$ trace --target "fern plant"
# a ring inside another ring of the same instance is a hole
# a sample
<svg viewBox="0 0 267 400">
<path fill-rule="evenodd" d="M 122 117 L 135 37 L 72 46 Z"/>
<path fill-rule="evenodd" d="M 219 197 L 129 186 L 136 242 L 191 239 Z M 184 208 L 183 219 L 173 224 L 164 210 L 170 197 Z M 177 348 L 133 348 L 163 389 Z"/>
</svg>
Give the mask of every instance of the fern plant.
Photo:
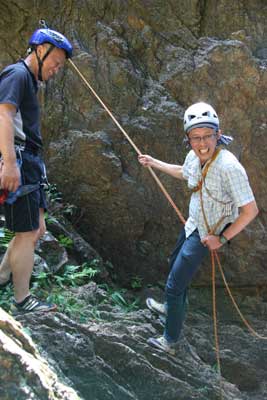
<svg viewBox="0 0 267 400">
<path fill-rule="evenodd" d="M 7 248 L 10 242 L 13 238 L 14 237 L 14 233 L 3 227 L 1 227 L 0 230 L 0 247 L 5 248 Z"/>
</svg>

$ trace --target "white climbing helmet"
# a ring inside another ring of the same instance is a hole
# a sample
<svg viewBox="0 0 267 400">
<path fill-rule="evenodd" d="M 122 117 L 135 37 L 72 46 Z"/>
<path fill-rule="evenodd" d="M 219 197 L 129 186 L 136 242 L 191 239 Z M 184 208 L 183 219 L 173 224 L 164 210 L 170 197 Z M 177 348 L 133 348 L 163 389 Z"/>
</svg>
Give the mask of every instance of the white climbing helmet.
<svg viewBox="0 0 267 400">
<path fill-rule="evenodd" d="M 184 130 L 187 135 L 193 128 L 202 127 L 214 128 L 217 132 L 219 129 L 219 119 L 216 112 L 213 107 L 208 104 L 203 102 L 199 102 L 192 105 L 185 111 L 184 118 Z"/>
</svg>

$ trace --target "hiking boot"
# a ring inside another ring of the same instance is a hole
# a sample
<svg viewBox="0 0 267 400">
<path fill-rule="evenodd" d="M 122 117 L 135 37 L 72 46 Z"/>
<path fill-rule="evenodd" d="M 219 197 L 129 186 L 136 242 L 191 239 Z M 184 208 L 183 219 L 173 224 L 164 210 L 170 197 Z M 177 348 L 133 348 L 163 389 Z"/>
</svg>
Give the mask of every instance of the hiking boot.
<svg viewBox="0 0 267 400">
<path fill-rule="evenodd" d="M 156 313 L 162 315 L 166 316 L 167 312 L 166 311 L 165 305 L 156 301 L 152 298 L 147 298 L 146 300 L 146 304 L 147 306 L 151 311 Z"/>
<path fill-rule="evenodd" d="M 11 305 L 10 310 L 13 316 L 24 314 L 32 312 L 46 312 L 55 311 L 58 307 L 54 304 L 43 302 L 38 299 L 34 296 L 32 295 L 28 295 L 21 303 L 17 303 L 14 299 L 12 304 Z"/>
<path fill-rule="evenodd" d="M 158 338 L 149 338 L 147 342 L 150 346 L 154 347 L 163 351 L 169 354 L 174 356 L 175 354 L 175 347 L 174 347 L 176 343 L 174 344 L 169 343 L 164 337 L 165 336 L 162 336 Z"/>
</svg>

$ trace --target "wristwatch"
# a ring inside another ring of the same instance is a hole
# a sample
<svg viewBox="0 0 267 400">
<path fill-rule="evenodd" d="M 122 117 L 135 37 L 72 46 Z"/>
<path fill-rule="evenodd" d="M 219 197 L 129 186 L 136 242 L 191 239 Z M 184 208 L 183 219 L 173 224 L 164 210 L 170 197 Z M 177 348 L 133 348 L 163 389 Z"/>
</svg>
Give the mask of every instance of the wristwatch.
<svg viewBox="0 0 267 400">
<path fill-rule="evenodd" d="M 219 237 L 219 242 L 223 245 L 228 242 L 228 239 L 222 234 L 220 234 Z"/>
</svg>

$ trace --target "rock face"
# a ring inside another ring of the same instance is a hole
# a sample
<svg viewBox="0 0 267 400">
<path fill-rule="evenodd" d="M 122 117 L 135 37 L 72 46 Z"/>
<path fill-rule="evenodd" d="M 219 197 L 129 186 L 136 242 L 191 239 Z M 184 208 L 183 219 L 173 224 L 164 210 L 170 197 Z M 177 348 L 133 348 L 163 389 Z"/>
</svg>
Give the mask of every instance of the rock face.
<svg viewBox="0 0 267 400">
<path fill-rule="evenodd" d="M 9 400 L 13 399 L 24 400 L 78 400 L 81 398 L 71 388 L 59 382 L 57 376 L 50 368 L 45 360 L 41 357 L 29 336 L 22 330 L 22 326 L 0 308 L 0 383 L 0 396 L 1 400 Z"/>
<path fill-rule="evenodd" d="M 147 345 L 147 339 L 162 334 L 163 328 L 156 316 L 152 315 L 149 310 L 140 310 L 126 314 L 105 302 L 98 306 L 97 318 L 82 325 L 60 314 L 30 315 L 19 318 L 41 350 L 43 355 L 53 366 L 59 376 L 64 375 L 73 388 L 77 390 L 84 400 L 144 400 L 151 398 L 158 400 L 215 400 L 220 398 L 219 393 L 220 381 L 216 371 L 210 290 L 194 288 L 191 292 L 188 316 L 184 330 L 185 336 L 181 339 L 176 356 L 170 356 Z M 222 292 L 218 295 L 219 337 L 222 373 L 222 399 L 233 400 L 264 400 L 267 395 L 266 387 L 267 377 L 266 367 L 267 341 L 259 340 L 251 336 L 240 322 L 239 318 L 233 311 L 232 307 Z M 258 299 L 241 293 L 235 294 L 238 302 L 255 329 L 261 334 L 267 336 L 266 321 L 266 293 L 259 293 Z M 88 302 L 88 311 L 104 297 L 103 291 L 91 285 L 77 290 L 77 296 Z M 159 293 L 153 292 L 156 297 Z"/>
<path fill-rule="evenodd" d="M 35 23 L 41 14 L 53 27 L 65 32 L 72 40 L 75 46 L 74 61 L 141 150 L 165 161 L 182 163 L 187 151 L 182 145 L 182 116 L 185 108 L 193 102 L 201 100 L 211 102 L 219 113 L 223 130 L 233 135 L 236 140 L 231 148 L 246 168 L 260 208 L 260 215 L 254 223 L 233 241 L 230 251 L 223 254 L 232 285 L 258 285 L 266 282 L 265 271 L 266 248 L 265 244 L 266 226 L 266 163 L 265 150 L 267 138 L 266 108 L 267 66 L 266 4 L 261 0 L 246 3 L 239 1 L 224 0 L 212 1 L 108 1 L 77 1 L 53 2 L 49 0 L 45 4 L 32 7 L 27 1 L 1 3 L 0 40 L 0 66 L 17 58 L 25 48 L 27 38 L 36 27 Z M 150 282 L 166 276 L 166 261 L 181 226 L 175 213 L 165 200 L 146 170 L 138 164 L 136 153 L 75 73 L 68 68 L 42 92 L 43 118 L 43 131 L 50 180 L 57 183 L 65 198 L 80 208 L 83 216 L 79 223 L 79 230 L 104 258 L 111 258 L 119 277 L 129 280 L 136 275 Z M 162 175 L 162 181 L 186 217 L 189 194 L 184 184 Z M 206 285 L 209 281 L 209 268 L 207 264 L 197 276 L 197 284 Z M 6 29 L 12 22 L 13 30 Z"/>
<path fill-rule="evenodd" d="M 266 336 L 266 293 L 259 286 L 266 286 L 266 182 L 267 174 L 265 150 L 267 143 L 266 99 L 267 85 L 267 40 L 266 27 L 267 9 L 265 1 L 200 0 L 114 0 L 74 0 L 40 2 L 23 0 L 0 1 L 0 68 L 25 54 L 27 39 L 36 27 L 41 15 L 54 28 L 64 32 L 75 43 L 74 62 L 117 118 L 141 151 L 168 162 L 182 163 L 188 150 L 183 145 L 182 117 L 185 108 L 195 101 L 203 100 L 212 103 L 219 114 L 223 131 L 234 136 L 235 140 L 231 148 L 246 168 L 260 209 L 259 218 L 222 251 L 222 262 L 232 286 L 257 286 L 250 297 L 246 292 L 239 294 L 239 304 L 257 331 Z M 94 320 L 90 317 L 84 325 L 59 314 L 25 316 L 21 321 L 55 372 L 79 393 L 61 384 L 37 352 L 29 339 L 9 317 L 0 312 L 0 400 L 58 399 L 113 400 L 192 400 L 214 400 L 219 398 L 219 380 L 216 371 L 210 300 L 204 289 L 193 289 L 185 331 L 176 357 L 171 357 L 149 347 L 146 342 L 149 337 L 162 334 L 162 325 L 147 309 L 125 314 L 107 304 L 101 306 Z M 56 183 L 66 200 L 80 208 L 80 217 L 71 221 L 87 242 L 72 232 L 71 238 L 82 261 L 99 254 L 105 259 L 111 259 L 120 282 L 142 277 L 144 283 L 166 279 L 167 260 L 181 224 L 150 176 L 138 163 L 136 153 L 80 79 L 70 68 L 66 69 L 39 91 L 42 108 L 42 127 L 48 171 L 51 182 Z M 229 305 L 227 296 L 220 292 L 218 308 L 222 369 L 223 398 L 229 400 L 262 400 L 267 398 L 266 343 L 248 335 Z M 158 174 L 186 218 L 189 193 L 184 184 Z M 89 287 L 77 290 L 76 295 L 88 304 L 88 311 L 92 311 L 103 293 L 92 294 Z M 205 286 L 210 283 L 210 268 L 208 260 L 195 279 L 195 284 Z M 54 226 L 55 231 L 65 234 L 64 227 Z M 62 264 L 65 259 L 63 253 L 56 265 Z"/>
</svg>

